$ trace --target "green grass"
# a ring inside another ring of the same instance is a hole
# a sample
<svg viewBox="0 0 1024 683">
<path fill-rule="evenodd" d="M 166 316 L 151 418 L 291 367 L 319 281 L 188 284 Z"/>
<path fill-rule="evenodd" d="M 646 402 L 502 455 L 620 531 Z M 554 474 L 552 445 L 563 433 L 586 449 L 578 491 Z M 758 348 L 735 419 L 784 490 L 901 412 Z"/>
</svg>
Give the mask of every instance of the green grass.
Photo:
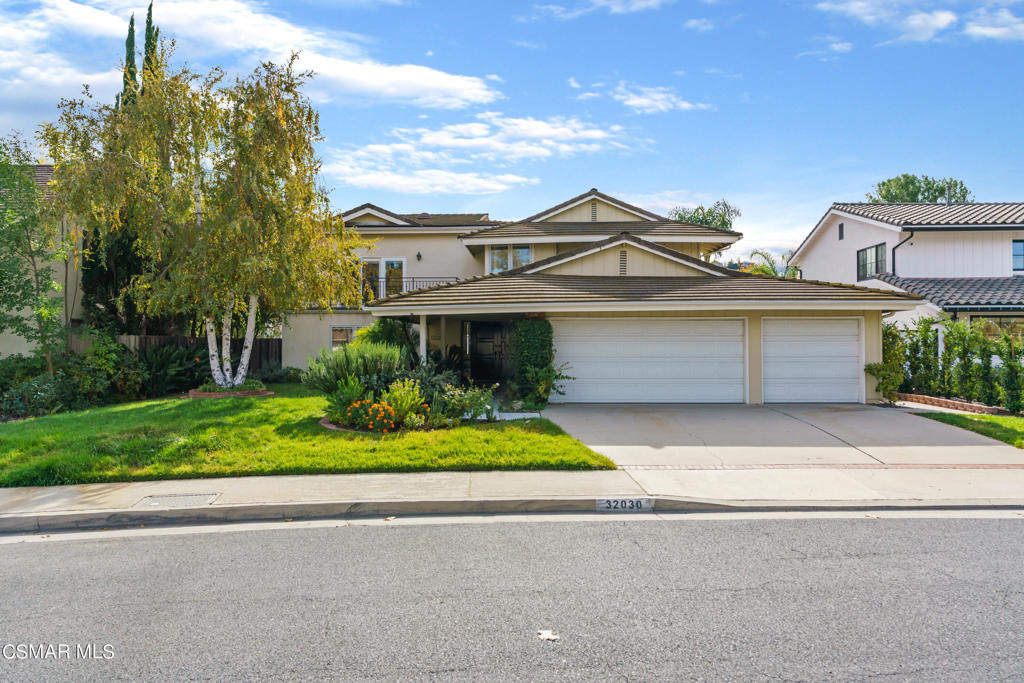
<svg viewBox="0 0 1024 683">
<path fill-rule="evenodd" d="M 407 472 L 453 470 L 614 469 L 612 462 L 588 449 L 548 420 L 538 419 L 475 425 L 430 432 L 403 432 L 385 435 L 344 433 L 325 430 L 317 424 L 325 409 L 326 399 L 297 385 L 274 385 L 275 396 L 267 398 L 165 399 L 112 406 L 9 423 L 0 424 L 0 486 L 29 486 L 202 477 L 367 472 Z"/>
<path fill-rule="evenodd" d="M 1024 417 L 989 415 L 966 415 L 946 413 L 916 413 L 921 416 L 978 433 L 1004 442 L 1018 448 L 1024 448 Z"/>
</svg>

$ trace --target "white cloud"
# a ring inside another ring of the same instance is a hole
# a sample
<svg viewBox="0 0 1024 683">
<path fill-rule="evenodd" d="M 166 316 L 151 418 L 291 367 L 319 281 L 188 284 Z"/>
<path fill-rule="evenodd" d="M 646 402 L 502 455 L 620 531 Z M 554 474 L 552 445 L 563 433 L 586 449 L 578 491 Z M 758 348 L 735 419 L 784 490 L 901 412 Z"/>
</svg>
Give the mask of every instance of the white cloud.
<svg viewBox="0 0 1024 683">
<path fill-rule="evenodd" d="M 931 40 L 939 32 L 951 26 L 957 22 L 957 16 L 954 12 L 946 10 L 937 10 L 930 12 L 920 12 L 909 15 L 900 22 L 902 32 L 899 38 L 901 40 L 922 42 Z"/>
<path fill-rule="evenodd" d="M 853 44 L 849 42 L 834 42 L 829 44 L 828 49 L 833 52 L 840 53 L 847 53 L 851 51 L 853 47 Z"/>
<path fill-rule="evenodd" d="M 589 0 L 585 3 L 572 7 L 556 4 L 536 5 L 534 9 L 541 15 L 548 15 L 560 19 L 574 19 L 599 10 L 605 10 L 611 14 L 624 14 L 656 9 L 675 1 L 673 0 Z"/>
<path fill-rule="evenodd" d="M 348 33 L 329 32 L 296 24 L 272 14 L 263 4 L 251 0 L 164 0 L 155 7 L 157 22 L 165 35 L 173 35 L 183 47 L 182 52 L 192 56 L 233 56 L 246 68 L 257 59 L 285 60 L 292 51 L 302 50 L 301 64 L 318 72 L 315 88 L 329 98 L 340 96 L 358 97 L 362 101 L 406 102 L 420 107 L 454 109 L 492 102 L 502 97 L 480 77 L 450 73 L 417 64 L 388 64 L 371 58 L 365 50 L 366 37 Z M 0 10 L 0 90 L 25 80 L 33 64 L 73 71 L 75 41 L 85 37 L 123 41 L 128 15 L 134 12 L 137 18 L 144 17 L 145 7 L 134 0 L 40 0 L 32 10 L 8 15 Z M 49 100 L 75 93 L 56 88 L 39 94 Z M 57 45 L 67 46 L 68 56 L 54 59 L 51 54 Z M 84 72 L 63 77 L 65 81 L 95 74 Z M 109 82 L 109 72 L 102 72 L 102 78 Z"/>
<path fill-rule="evenodd" d="M 591 91 L 587 91 L 579 94 L 575 99 L 582 100 L 587 100 L 601 97 L 599 93 Z"/>
<path fill-rule="evenodd" d="M 581 88 L 581 86 L 577 80 L 573 77 L 568 78 L 568 85 L 572 88 L 577 89 Z"/>
<path fill-rule="evenodd" d="M 704 74 L 711 75 L 720 76 L 724 78 L 735 79 L 742 78 L 743 74 L 740 73 L 730 72 L 723 69 L 715 67 L 716 68 L 708 68 L 704 70 Z"/>
<path fill-rule="evenodd" d="M 633 85 L 629 85 L 621 81 L 618 86 L 611 93 L 612 97 L 634 112 L 647 114 L 660 113 L 676 110 L 697 110 L 709 109 L 710 105 L 699 103 L 692 103 L 681 98 L 669 87 L 653 87 Z"/>
<path fill-rule="evenodd" d="M 701 32 L 711 31 L 714 27 L 714 23 L 710 19 L 702 18 L 692 18 L 684 22 L 684 28 Z"/>
<path fill-rule="evenodd" d="M 487 74 L 484 79 L 500 83 L 504 83 L 504 79 L 500 76 L 496 74 Z"/>
<path fill-rule="evenodd" d="M 951 27 L 959 20 L 955 12 L 945 9 L 928 9 L 922 0 L 824 0 L 815 4 L 819 10 L 840 14 L 857 20 L 869 26 L 887 29 L 897 33 L 897 37 L 890 42 L 924 42 L 932 40 L 942 31 Z"/>
<path fill-rule="evenodd" d="M 1024 18 L 1018 17 L 1006 8 L 1001 8 L 995 11 L 983 7 L 970 18 L 964 31 L 968 35 L 974 38 L 981 39 L 1010 40 L 1024 40 Z"/>
<path fill-rule="evenodd" d="M 535 178 L 509 173 L 482 172 L 460 169 L 476 163 L 484 163 L 490 167 L 624 148 L 622 126 L 601 127 L 576 118 L 552 117 L 541 119 L 530 117 L 509 117 L 497 112 L 484 112 L 463 123 L 450 124 L 435 128 L 397 128 L 390 131 L 396 142 L 370 144 L 346 150 L 335 149 L 330 152 L 333 161 L 324 167 L 324 173 L 354 187 L 388 189 L 413 193 L 473 194 L 498 192 L 513 186 L 536 182 Z"/>
</svg>

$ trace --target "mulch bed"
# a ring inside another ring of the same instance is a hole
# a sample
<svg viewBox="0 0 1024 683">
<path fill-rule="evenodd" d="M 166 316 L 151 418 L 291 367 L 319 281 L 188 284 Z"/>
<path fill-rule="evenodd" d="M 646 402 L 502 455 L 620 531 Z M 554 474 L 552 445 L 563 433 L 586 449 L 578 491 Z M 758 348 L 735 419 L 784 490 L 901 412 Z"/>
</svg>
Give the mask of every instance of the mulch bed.
<svg viewBox="0 0 1024 683">
<path fill-rule="evenodd" d="M 898 393 L 897 395 L 900 400 L 975 413 L 981 414 L 998 415 L 1010 415 L 1010 412 L 1001 407 L 993 406 L 989 406 L 982 404 L 944 398 L 913 394 Z"/>
<path fill-rule="evenodd" d="M 317 423 L 321 426 L 329 430 L 352 433 L 369 433 L 369 432 L 357 430 L 340 426 L 333 423 L 325 416 Z"/>
<path fill-rule="evenodd" d="M 274 392 L 269 390 L 260 390 L 233 392 L 201 392 L 197 390 L 189 390 L 188 397 L 193 399 L 210 398 L 245 397 L 265 397 L 274 395 Z"/>
</svg>

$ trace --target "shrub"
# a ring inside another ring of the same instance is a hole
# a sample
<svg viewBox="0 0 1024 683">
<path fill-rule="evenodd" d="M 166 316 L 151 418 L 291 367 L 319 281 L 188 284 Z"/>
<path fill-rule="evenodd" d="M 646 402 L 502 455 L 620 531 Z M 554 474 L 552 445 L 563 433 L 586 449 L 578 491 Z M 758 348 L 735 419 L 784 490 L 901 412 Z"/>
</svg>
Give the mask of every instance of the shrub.
<svg viewBox="0 0 1024 683">
<path fill-rule="evenodd" d="M 997 377 L 993 364 L 992 358 L 996 351 L 994 343 L 982 334 L 978 340 L 978 349 L 979 361 L 973 365 L 975 387 L 977 387 L 978 397 L 985 405 L 993 406 L 999 404 L 999 394 Z"/>
<path fill-rule="evenodd" d="M 380 318 L 370 325 L 359 329 L 352 344 L 357 347 L 369 344 L 396 346 L 404 350 L 408 359 L 415 364 L 419 362 L 418 351 L 419 335 L 413 328 L 412 324 L 404 321 L 394 319 Z"/>
<path fill-rule="evenodd" d="M 545 319 L 520 319 L 514 324 L 511 340 L 511 357 L 512 379 L 511 386 L 514 394 L 532 407 L 543 407 L 547 402 L 552 392 L 564 393 L 560 383 L 573 378 L 565 374 L 568 365 L 554 366 L 553 332 L 550 322 Z"/>
<path fill-rule="evenodd" d="M 0 396 L 8 390 L 21 384 L 27 380 L 46 373 L 46 361 L 41 355 L 27 356 L 18 354 L 0 358 Z"/>
<path fill-rule="evenodd" d="M 328 401 L 327 416 L 332 423 L 343 425 L 347 424 L 346 414 L 351 406 L 365 396 L 366 390 L 359 380 L 350 376 L 347 380 L 339 381 L 337 389 L 334 393 L 328 395 Z"/>
<path fill-rule="evenodd" d="M 573 380 L 574 378 L 565 374 L 568 364 L 562 364 L 556 367 L 553 363 L 549 364 L 541 368 L 528 368 L 526 372 L 527 383 L 531 390 L 529 394 L 524 397 L 524 406 L 539 409 L 544 407 L 547 403 L 552 392 L 563 396 L 565 392 L 562 383 L 567 380 Z"/>
<path fill-rule="evenodd" d="M 449 418 L 449 425 L 458 425 L 464 419 L 493 419 L 494 413 L 494 399 L 493 395 L 495 387 L 471 388 L 462 388 L 448 384 L 431 408 L 431 414 L 437 414 Z"/>
<path fill-rule="evenodd" d="M 303 384 L 312 389 L 328 394 L 336 390 L 339 382 L 351 377 L 359 378 L 370 390 L 383 390 L 407 368 L 407 360 L 405 352 L 400 347 L 368 342 L 348 345 L 331 350 L 325 349 L 321 351 L 318 357 L 311 360 L 307 371 L 302 374 L 301 380 Z"/>
<path fill-rule="evenodd" d="M 420 391 L 426 403 L 432 403 L 444 390 L 447 385 L 459 386 L 462 382 L 460 374 L 454 370 L 445 368 L 431 360 L 424 364 L 418 364 L 404 374 L 404 377 L 417 381 L 420 387 Z"/>
<path fill-rule="evenodd" d="M 281 363 L 276 361 L 272 361 L 254 373 L 254 376 L 266 384 L 273 383 L 298 383 L 301 379 L 302 372 L 299 368 L 291 367 L 282 367 Z"/>
<path fill-rule="evenodd" d="M 1019 340 L 1015 340 L 1011 335 L 1004 331 L 999 344 L 999 354 L 1002 361 L 1002 366 L 999 371 L 999 381 L 1002 398 L 1002 405 L 1013 414 L 1019 413 L 1024 405 L 1024 395 L 1022 397 L 1020 351 Z"/>
<path fill-rule="evenodd" d="M 404 425 L 410 429 L 420 429 L 424 427 L 426 423 L 426 414 L 412 413 L 405 418 Z"/>
<path fill-rule="evenodd" d="M 199 381 L 207 375 L 209 364 L 208 348 L 200 343 L 185 346 L 169 343 L 150 347 L 138 353 L 138 358 L 148 375 L 144 388 L 145 396 L 154 397 L 185 391 L 196 386 Z"/>
<path fill-rule="evenodd" d="M 383 433 L 387 433 L 395 430 L 395 410 L 387 404 L 382 402 L 375 402 L 369 399 L 363 399 L 352 404 L 346 412 L 346 424 L 357 429 L 361 429 Z"/>
<path fill-rule="evenodd" d="M 898 398 L 897 394 L 905 378 L 905 371 L 904 367 L 905 355 L 904 343 L 900 332 L 894 323 L 882 323 L 882 361 L 866 364 L 864 371 L 878 379 L 877 389 L 890 404 L 895 403 Z"/>
<path fill-rule="evenodd" d="M 261 391 L 267 389 L 260 380 L 249 378 L 239 385 L 231 387 L 221 387 L 212 381 L 203 384 L 197 387 L 197 391 L 210 393 L 219 392 L 224 392 L 231 393 L 236 392 Z"/>
<path fill-rule="evenodd" d="M 51 414 L 64 409 L 63 396 L 67 391 L 64 385 L 66 378 L 59 372 L 54 378 L 46 374 L 42 374 L 27 380 L 5 392 L 0 401 L 0 416 L 9 417 L 33 417 Z"/>
<path fill-rule="evenodd" d="M 425 404 L 417 381 L 412 379 L 394 381 L 382 394 L 382 400 L 393 409 L 395 422 L 400 425 L 405 424 L 408 417 Z"/>
</svg>

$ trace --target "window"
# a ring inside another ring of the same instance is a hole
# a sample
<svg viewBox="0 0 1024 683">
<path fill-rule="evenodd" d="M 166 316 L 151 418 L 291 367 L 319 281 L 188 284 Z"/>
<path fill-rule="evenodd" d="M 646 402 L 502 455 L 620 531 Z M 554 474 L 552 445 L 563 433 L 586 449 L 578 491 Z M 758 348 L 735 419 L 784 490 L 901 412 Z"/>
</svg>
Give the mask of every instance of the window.
<svg viewBox="0 0 1024 683">
<path fill-rule="evenodd" d="M 1006 316 L 970 316 L 971 323 L 978 321 L 982 322 L 982 328 L 984 335 L 990 339 L 1000 339 L 1004 331 L 1015 337 L 1024 335 L 1024 317 Z"/>
<path fill-rule="evenodd" d="M 1024 240 L 1013 240 L 1012 244 L 1013 272 L 1024 272 Z"/>
<path fill-rule="evenodd" d="M 840 241 L 844 239 L 844 224 L 839 222 L 838 227 L 838 240 L 841 240 Z"/>
<path fill-rule="evenodd" d="M 351 342 L 355 337 L 356 328 L 352 327 L 331 327 L 331 349 L 346 345 Z"/>
<path fill-rule="evenodd" d="M 388 296 L 404 292 L 404 259 L 375 259 L 363 261 L 362 267 L 363 281 L 364 303 L 384 296 Z"/>
<path fill-rule="evenodd" d="M 886 271 L 886 247 L 885 242 L 877 245 L 863 249 L 857 251 L 857 280 L 863 280 L 869 279 Z"/>
<path fill-rule="evenodd" d="M 527 265 L 531 262 L 531 247 L 528 245 L 515 245 L 509 246 L 490 246 L 490 273 L 497 273 Z"/>
</svg>

